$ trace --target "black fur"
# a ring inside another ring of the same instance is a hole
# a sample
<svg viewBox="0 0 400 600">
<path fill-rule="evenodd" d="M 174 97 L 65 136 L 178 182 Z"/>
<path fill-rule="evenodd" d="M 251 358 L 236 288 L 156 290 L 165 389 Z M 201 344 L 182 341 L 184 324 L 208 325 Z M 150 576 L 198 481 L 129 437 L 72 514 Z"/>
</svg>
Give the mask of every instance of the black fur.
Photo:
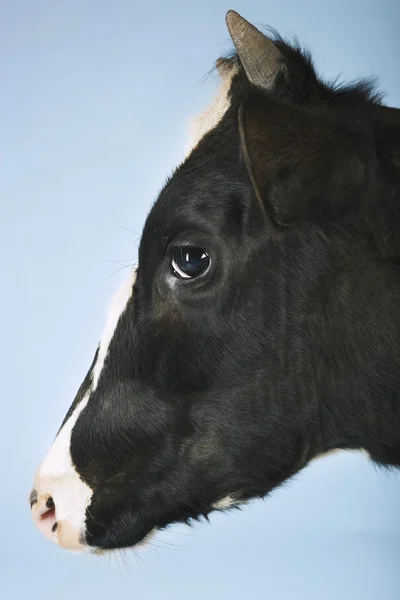
<svg viewBox="0 0 400 600">
<path fill-rule="evenodd" d="M 321 453 L 334 448 L 365 448 L 377 464 L 400 467 L 400 111 L 382 105 L 382 99 L 371 84 L 363 82 L 348 87 L 324 84 L 316 74 L 309 55 L 277 38 L 285 67 L 268 93 L 251 86 L 235 55 L 226 61 L 240 65 L 231 87 L 231 107 L 217 127 L 207 135 L 166 184 L 147 219 L 140 244 L 138 274 L 133 295 L 115 333 L 99 384 L 73 429 L 71 444 L 72 461 L 95 492 L 87 514 L 87 544 L 103 548 L 131 546 L 143 539 L 151 529 L 207 515 L 218 500 L 231 495 L 238 501 L 266 495 Z M 171 282 L 170 255 L 172 244 L 187 243 L 207 248 L 212 258 L 212 269 L 200 280 Z M 264 221 L 244 164 L 238 129 L 238 107 L 243 104 L 248 152 L 269 220 Z"/>
</svg>

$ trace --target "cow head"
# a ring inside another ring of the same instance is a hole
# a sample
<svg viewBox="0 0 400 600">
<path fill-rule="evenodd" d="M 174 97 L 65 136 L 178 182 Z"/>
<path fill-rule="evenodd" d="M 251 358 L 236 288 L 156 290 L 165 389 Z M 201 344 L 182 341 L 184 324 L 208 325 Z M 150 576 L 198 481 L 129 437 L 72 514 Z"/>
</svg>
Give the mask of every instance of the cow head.
<svg viewBox="0 0 400 600">
<path fill-rule="evenodd" d="M 237 53 L 216 62 L 221 78 L 220 93 L 213 105 L 194 122 L 188 155 L 166 184 L 146 220 L 140 244 L 138 265 L 112 303 L 108 322 L 91 367 L 35 479 L 30 505 L 37 525 L 47 537 L 65 548 L 98 550 L 135 546 L 155 530 L 263 496 L 295 473 L 317 455 L 334 447 L 361 447 L 355 408 L 343 404 L 347 388 L 345 361 L 355 368 L 354 347 L 359 342 L 357 317 L 364 322 L 368 315 L 357 315 L 354 308 L 361 274 L 377 247 L 370 240 L 365 208 L 378 175 L 371 118 L 380 110 L 379 100 L 365 83 L 336 89 L 318 79 L 308 55 L 277 37 L 269 39 L 231 10 L 226 21 Z"/>
</svg>

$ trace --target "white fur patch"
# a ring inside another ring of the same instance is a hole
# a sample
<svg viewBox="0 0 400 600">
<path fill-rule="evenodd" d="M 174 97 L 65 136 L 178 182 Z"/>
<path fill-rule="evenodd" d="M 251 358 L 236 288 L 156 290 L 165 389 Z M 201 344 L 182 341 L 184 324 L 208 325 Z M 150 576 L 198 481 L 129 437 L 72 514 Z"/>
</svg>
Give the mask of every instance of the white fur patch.
<svg viewBox="0 0 400 600">
<path fill-rule="evenodd" d="M 100 343 L 98 356 L 92 372 L 92 392 L 97 386 L 101 372 L 104 366 L 110 344 L 114 334 L 120 318 L 124 312 L 131 297 L 133 292 L 133 286 L 136 279 L 136 270 L 132 270 L 132 271 L 127 279 L 115 294 L 112 300 L 109 308 L 107 321 Z"/>
<path fill-rule="evenodd" d="M 213 504 L 213 509 L 219 510 L 226 509 L 227 509 L 233 506 L 238 503 L 230 496 L 228 496 L 224 498 Z"/>
<path fill-rule="evenodd" d="M 60 431 L 38 471 L 35 478 L 34 488 L 37 492 L 40 506 L 42 498 L 52 497 L 55 505 L 55 522 L 64 521 L 70 525 L 71 531 L 75 532 L 75 539 L 70 542 L 76 548 L 79 544 L 79 539 L 84 530 L 84 526 L 86 515 L 86 509 L 89 505 L 93 492 L 89 486 L 79 476 L 72 462 L 70 451 L 71 432 L 80 414 L 88 403 L 90 392 L 89 390 Z M 49 533 L 51 540 L 58 544 L 58 530 L 53 534 Z M 37 510 L 35 505 L 33 511 Z"/>
<path fill-rule="evenodd" d="M 320 453 L 313 457 L 310 462 L 324 458 L 330 455 L 336 454 L 340 452 L 343 452 L 343 450 L 339 449 L 333 449 L 325 452 Z"/>
<path fill-rule="evenodd" d="M 79 416 L 87 405 L 91 395 L 98 383 L 107 356 L 108 350 L 119 320 L 122 315 L 133 292 L 133 287 L 137 272 L 133 270 L 128 278 L 114 296 L 108 312 L 108 320 L 100 344 L 98 357 L 92 372 L 92 384 L 81 401 L 75 408 L 72 414 L 59 432 L 37 473 L 35 478 L 34 487 L 38 496 L 38 501 L 32 508 L 34 517 L 38 526 L 46 536 L 52 541 L 70 549 L 75 549 L 80 546 L 80 536 L 85 533 L 85 526 L 86 510 L 90 503 L 93 491 L 82 479 L 73 465 L 70 449 L 71 441 L 71 434 Z M 41 527 L 40 517 L 36 511 L 42 511 L 42 506 L 49 496 L 53 499 L 55 507 L 55 522 L 60 524 L 54 531 Z"/>
<path fill-rule="evenodd" d="M 187 157 L 197 145 L 202 138 L 210 131 L 216 127 L 223 117 L 230 105 L 229 93 L 233 77 L 237 72 L 237 68 L 233 67 L 223 77 L 222 82 L 216 95 L 210 105 L 197 116 L 191 119 L 188 126 L 188 137 L 185 150 L 185 156 Z"/>
<path fill-rule="evenodd" d="M 337 448 L 338 449 L 334 449 L 318 454 L 313 458 L 312 458 L 310 462 L 312 462 L 328 456 L 332 455 L 345 452 L 357 452 L 361 453 L 368 458 L 370 458 L 369 454 L 366 450 L 362 449 L 352 450 L 348 450 Z"/>
<path fill-rule="evenodd" d="M 58 434 L 43 462 L 38 471 L 38 476 L 45 478 L 51 477 L 57 479 L 62 477 L 71 475 L 75 470 L 72 464 L 71 456 L 69 451 L 70 447 L 71 432 L 80 414 L 86 406 L 91 392 L 90 388 L 82 400 L 77 406 Z"/>
</svg>

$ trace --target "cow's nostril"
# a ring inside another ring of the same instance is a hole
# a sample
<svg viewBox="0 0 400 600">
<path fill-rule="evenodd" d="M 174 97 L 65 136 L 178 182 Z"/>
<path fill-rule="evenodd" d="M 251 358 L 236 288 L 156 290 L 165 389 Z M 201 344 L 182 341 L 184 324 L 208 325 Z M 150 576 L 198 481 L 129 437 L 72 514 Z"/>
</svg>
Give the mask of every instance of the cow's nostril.
<svg viewBox="0 0 400 600">
<path fill-rule="evenodd" d="M 40 515 L 40 519 L 43 521 L 46 520 L 54 520 L 55 518 L 55 507 L 53 506 L 54 507 L 47 510 Z"/>
<path fill-rule="evenodd" d="M 47 510 L 43 510 L 43 512 L 41 512 L 40 517 L 41 521 L 54 521 L 55 523 L 55 514 L 56 510 L 54 501 L 52 497 L 48 497 L 46 501 L 45 506 Z"/>
<path fill-rule="evenodd" d="M 35 504 L 32 509 L 32 515 L 35 523 L 39 530 L 45 537 L 54 542 L 58 543 L 58 539 L 57 537 L 62 529 L 62 522 L 58 523 L 56 515 L 56 505 L 52 496 L 48 496 L 47 494 L 39 495 L 38 493 Z"/>
</svg>

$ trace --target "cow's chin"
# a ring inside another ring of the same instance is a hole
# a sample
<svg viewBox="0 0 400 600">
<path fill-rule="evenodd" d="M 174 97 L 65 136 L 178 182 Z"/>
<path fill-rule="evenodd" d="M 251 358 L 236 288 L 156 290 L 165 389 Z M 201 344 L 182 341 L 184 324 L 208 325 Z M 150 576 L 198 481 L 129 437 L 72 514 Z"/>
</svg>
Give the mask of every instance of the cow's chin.
<svg viewBox="0 0 400 600">
<path fill-rule="evenodd" d="M 118 551 L 139 550 L 143 550 L 150 546 L 152 542 L 155 538 L 158 532 L 158 528 L 153 528 L 141 541 L 136 543 L 132 543 L 132 545 L 122 546 L 117 545 L 113 548 L 103 548 L 99 546 L 86 546 L 83 551 L 88 554 L 99 557 L 104 557 L 102 556 L 118 553 Z"/>
<path fill-rule="evenodd" d="M 181 525 L 201 520 L 201 516 L 197 515 L 193 516 L 181 521 L 174 521 L 160 528 L 154 527 L 139 541 L 126 544 L 118 544 L 118 538 L 113 547 L 104 547 L 95 545 L 91 546 L 89 545 L 85 546 L 84 551 L 96 556 L 103 556 L 107 554 L 125 550 L 142 550 L 149 547 L 159 532 L 172 526 Z M 247 504 L 249 500 L 240 501 L 233 496 L 235 495 L 228 495 L 213 503 L 210 508 L 202 513 L 203 516 L 211 513 L 228 511 L 239 507 L 243 504 Z M 109 537 L 107 530 L 104 534 L 104 539 Z"/>
</svg>

